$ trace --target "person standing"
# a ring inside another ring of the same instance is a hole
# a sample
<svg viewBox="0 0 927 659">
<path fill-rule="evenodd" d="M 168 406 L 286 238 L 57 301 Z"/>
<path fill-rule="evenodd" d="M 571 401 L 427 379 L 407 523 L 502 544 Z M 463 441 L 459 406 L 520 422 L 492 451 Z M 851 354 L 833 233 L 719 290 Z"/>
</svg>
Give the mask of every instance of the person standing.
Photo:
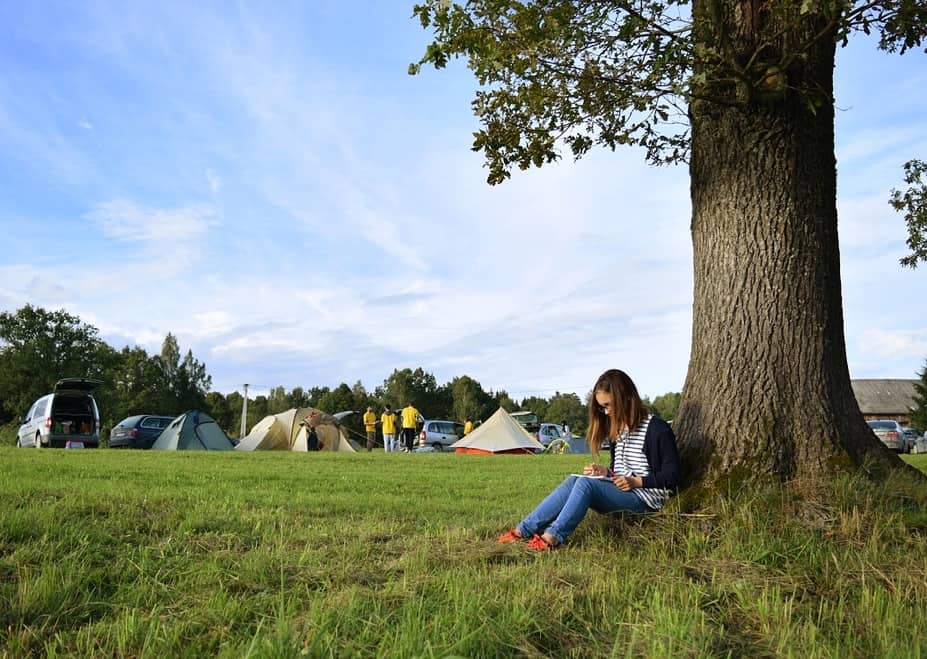
<svg viewBox="0 0 927 659">
<path fill-rule="evenodd" d="M 364 415 L 363 416 L 363 422 L 365 426 L 366 436 L 366 447 L 369 453 L 374 448 L 376 441 L 376 427 L 377 419 L 372 407 L 368 406 Z"/>
<path fill-rule="evenodd" d="M 566 420 L 562 420 L 561 425 L 561 429 L 564 439 L 571 440 L 571 431 L 569 426 Z"/>
<path fill-rule="evenodd" d="M 464 424 L 463 433 L 466 437 L 473 429 L 473 424 L 469 417 L 467 417 Z"/>
<path fill-rule="evenodd" d="M 319 444 L 319 440 L 316 429 L 310 426 L 307 426 L 307 451 L 311 452 L 320 450 Z"/>
<path fill-rule="evenodd" d="M 419 414 L 418 410 L 414 407 L 411 399 L 401 411 L 402 425 L 402 430 L 405 447 L 406 452 L 412 452 L 414 444 L 416 425 Z"/>
<path fill-rule="evenodd" d="M 396 437 L 396 432 L 397 418 L 390 405 L 386 405 L 385 410 L 381 417 L 381 427 L 383 435 L 384 445 L 385 452 L 393 452 L 398 451 L 398 445 Z"/>
</svg>

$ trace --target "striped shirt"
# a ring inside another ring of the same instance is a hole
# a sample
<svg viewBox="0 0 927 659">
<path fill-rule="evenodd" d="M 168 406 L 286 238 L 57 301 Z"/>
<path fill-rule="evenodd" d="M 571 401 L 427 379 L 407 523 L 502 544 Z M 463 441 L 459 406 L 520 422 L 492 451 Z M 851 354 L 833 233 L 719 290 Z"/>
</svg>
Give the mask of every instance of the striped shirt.
<svg viewBox="0 0 927 659">
<path fill-rule="evenodd" d="M 644 450 L 645 438 L 653 415 L 649 415 L 640 425 L 631 431 L 627 431 L 614 443 L 613 460 L 612 470 L 616 475 L 646 477 L 650 475 L 652 470 Z M 632 488 L 633 493 L 642 499 L 647 506 L 654 510 L 658 510 L 663 507 L 670 495 L 669 489 L 650 487 Z"/>
</svg>

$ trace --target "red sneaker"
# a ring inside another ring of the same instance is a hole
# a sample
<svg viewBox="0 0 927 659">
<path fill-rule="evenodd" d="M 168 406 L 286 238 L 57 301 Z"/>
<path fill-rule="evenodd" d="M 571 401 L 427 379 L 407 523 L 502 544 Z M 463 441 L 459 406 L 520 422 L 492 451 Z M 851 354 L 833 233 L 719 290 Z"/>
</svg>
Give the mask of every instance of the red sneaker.
<svg viewBox="0 0 927 659">
<path fill-rule="evenodd" d="M 521 535 L 517 530 L 513 528 L 498 537 L 497 540 L 498 543 L 511 543 L 520 541 L 523 539 Z"/>
<path fill-rule="evenodd" d="M 526 543 L 525 547 L 527 550 L 540 552 L 547 551 L 551 551 L 556 548 L 556 545 L 549 543 L 539 534 L 535 534 L 531 540 Z"/>
</svg>

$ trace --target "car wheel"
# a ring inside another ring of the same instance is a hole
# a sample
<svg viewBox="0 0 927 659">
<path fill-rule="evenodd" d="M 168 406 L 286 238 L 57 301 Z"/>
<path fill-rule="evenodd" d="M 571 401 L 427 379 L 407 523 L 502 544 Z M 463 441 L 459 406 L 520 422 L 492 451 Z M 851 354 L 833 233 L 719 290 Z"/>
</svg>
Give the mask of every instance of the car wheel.
<svg viewBox="0 0 927 659">
<path fill-rule="evenodd" d="M 436 442 L 432 444 L 432 445 L 433 450 L 438 452 L 443 451 L 443 445 L 440 443 Z"/>
<path fill-rule="evenodd" d="M 38 448 L 43 448 L 43 447 L 40 434 L 37 434 L 35 438 L 35 448 L 40 449 Z"/>
</svg>

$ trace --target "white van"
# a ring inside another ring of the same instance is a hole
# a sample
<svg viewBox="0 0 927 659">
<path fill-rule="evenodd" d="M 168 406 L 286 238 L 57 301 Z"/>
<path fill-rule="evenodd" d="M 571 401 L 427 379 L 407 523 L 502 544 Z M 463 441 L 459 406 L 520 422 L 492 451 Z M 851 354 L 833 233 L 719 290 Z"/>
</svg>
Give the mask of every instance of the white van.
<svg viewBox="0 0 927 659">
<path fill-rule="evenodd" d="M 59 380 L 56 384 L 54 393 L 43 396 L 33 403 L 26 415 L 20 419 L 21 426 L 18 431 L 17 445 L 21 447 L 47 448 L 48 447 L 95 448 L 99 446 L 100 428 L 100 415 L 92 391 L 102 383 L 96 380 L 73 378 Z"/>
</svg>

